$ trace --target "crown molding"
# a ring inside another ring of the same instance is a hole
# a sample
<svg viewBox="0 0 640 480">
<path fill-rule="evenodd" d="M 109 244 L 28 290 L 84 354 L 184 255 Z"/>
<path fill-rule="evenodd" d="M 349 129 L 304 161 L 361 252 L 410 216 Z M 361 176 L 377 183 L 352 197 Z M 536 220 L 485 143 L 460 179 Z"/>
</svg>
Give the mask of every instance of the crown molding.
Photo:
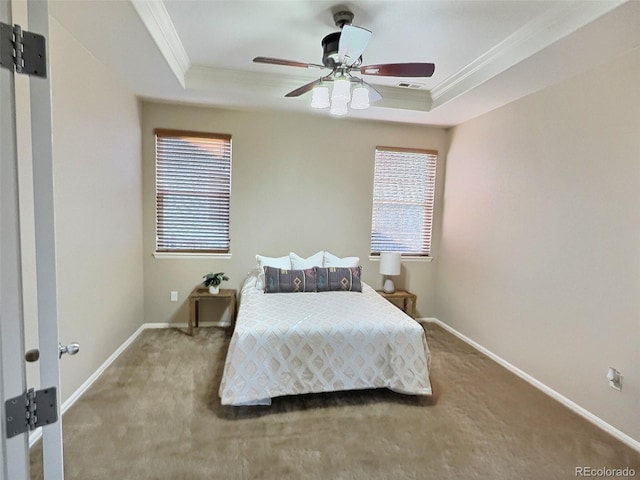
<svg viewBox="0 0 640 480">
<path fill-rule="evenodd" d="M 191 67 L 191 62 L 174 26 L 167 10 L 164 4 L 161 0 L 130 0 L 133 6 L 176 77 L 181 85 L 185 88 L 185 77 L 188 71 Z"/>
<path fill-rule="evenodd" d="M 616 0 L 604 2 L 564 2 L 540 15 L 488 51 L 433 88 L 430 93 L 433 101 L 433 108 L 440 106 L 462 95 L 546 48 L 577 30 L 630 0 Z"/>
</svg>

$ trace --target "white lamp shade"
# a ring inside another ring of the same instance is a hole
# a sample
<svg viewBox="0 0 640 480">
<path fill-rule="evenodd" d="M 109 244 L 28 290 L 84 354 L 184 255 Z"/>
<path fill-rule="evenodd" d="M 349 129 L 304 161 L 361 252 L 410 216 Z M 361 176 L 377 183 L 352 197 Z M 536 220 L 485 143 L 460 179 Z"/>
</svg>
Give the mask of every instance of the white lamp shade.
<svg viewBox="0 0 640 480">
<path fill-rule="evenodd" d="M 331 107 L 329 112 L 334 115 L 343 116 L 348 113 L 347 100 L 340 98 L 332 101 Z"/>
<path fill-rule="evenodd" d="M 401 272 L 401 252 L 381 252 L 380 257 L 380 274 L 393 276 L 394 275 L 399 275 Z"/>
<path fill-rule="evenodd" d="M 338 100 L 344 100 L 345 102 L 349 102 L 351 95 L 351 82 L 344 78 L 340 78 L 336 80 L 335 79 L 331 99 L 332 103 L 334 103 Z"/>
<path fill-rule="evenodd" d="M 323 85 L 319 85 L 314 87 L 312 91 L 312 96 L 311 107 L 320 109 L 330 107 L 329 92 L 329 88 Z"/>
<path fill-rule="evenodd" d="M 363 86 L 359 86 L 354 89 L 350 106 L 354 109 L 364 109 L 369 108 L 370 104 L 369 96 L 369 92 L 367 88 Z"/>
</svg>

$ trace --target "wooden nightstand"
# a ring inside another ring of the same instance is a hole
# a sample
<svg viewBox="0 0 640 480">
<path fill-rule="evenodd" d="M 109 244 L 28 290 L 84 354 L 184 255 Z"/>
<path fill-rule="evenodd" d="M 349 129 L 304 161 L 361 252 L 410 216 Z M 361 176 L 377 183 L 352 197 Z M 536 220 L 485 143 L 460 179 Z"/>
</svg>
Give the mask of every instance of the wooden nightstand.
<svg viewBox="0 0 640 480">
<path fill-rule="evenodd" d="M 413 318 L 415 318 L 415 309 L 417 300 L 417 296 L 410 292 L 403 290 L 397 290 L 392 293 L 387 293 L 382 290 L 376 290 L 379 294 L 390 301 L 395 304 L 394 300 L 402 300 L 402 310 Z M 410 301 L 410 309 L 408 309 L 408 304 Z"/>
<path fill-rule="evenodd" d="M 202 286 L 196 286 L 189 296 L 189 314 L 188 329 L 189 335 L 193 336 L 193 328 L 199 326 L 199 301 L 203 298 L 214 298 L 212 299 L 220 298 L 228 300 L 229 304 L 231 327 L 233 328 L 235 324 L 236 314 L 236 289 L 220 289 L 218 294 L 211 294 L 207 288 Z"/>
</svg>

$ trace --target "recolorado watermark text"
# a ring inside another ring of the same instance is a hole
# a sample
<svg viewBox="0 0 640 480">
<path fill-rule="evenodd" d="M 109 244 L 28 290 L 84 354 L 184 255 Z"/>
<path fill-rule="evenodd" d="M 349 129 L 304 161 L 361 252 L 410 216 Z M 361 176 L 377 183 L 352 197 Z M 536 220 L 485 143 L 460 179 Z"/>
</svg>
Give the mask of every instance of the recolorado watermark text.
<svg viewBox="0 0 640 480">
<path fill-rule="evenodd" d="M 597 468 L 586 466 L 577 466 L 575 469 L 575 476 L 578 477 L 610 478 L 630 478 L 636 476 L 636 471 L 632 468 L 628 467 L 622 468 L 609 468 L 607 467 Z"/>
</svg>

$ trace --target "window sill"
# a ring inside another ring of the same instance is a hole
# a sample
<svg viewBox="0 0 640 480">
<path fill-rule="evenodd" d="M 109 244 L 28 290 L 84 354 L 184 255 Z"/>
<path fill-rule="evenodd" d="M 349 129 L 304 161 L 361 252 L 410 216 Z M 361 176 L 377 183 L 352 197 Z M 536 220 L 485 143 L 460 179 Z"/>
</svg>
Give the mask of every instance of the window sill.
<svg viewBox="0 0 640 480">
<path fill-rule="evenodd" d="M 401 262 L 405 263 L 414 263 L 412 262 L 421 263 L 428 263 L 433 261 L 434 257 L 416 256 L 401 256 Z M 370 261 L 379 262 L 381 257 L 377 255 L 375 256 L 370 255 L 369 258 Z"/>
<path fill-rule="evenodd" d="M 232 258 L 232 254 L 228 253 L 182 253 L 160 252 L 154 252 L 153 255 L 156 259 L 217 259 L 226 260 Z"/>
</svg>

